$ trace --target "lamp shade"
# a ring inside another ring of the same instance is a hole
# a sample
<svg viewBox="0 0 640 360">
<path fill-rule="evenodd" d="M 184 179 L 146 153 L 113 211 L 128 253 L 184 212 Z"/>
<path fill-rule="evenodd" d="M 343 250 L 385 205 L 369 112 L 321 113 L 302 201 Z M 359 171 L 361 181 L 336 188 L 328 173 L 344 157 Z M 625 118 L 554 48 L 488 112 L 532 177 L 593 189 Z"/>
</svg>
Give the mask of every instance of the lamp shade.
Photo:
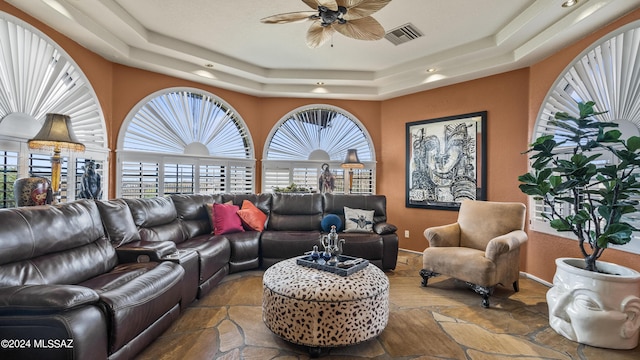
<svg viewBox="0 0 640 360">
<path fill-rule="evenodd" d="M 72 128 L 70 116 L 66 115 L 49 113 L 46 116 L 44 124 L 38 133 L 33 139 L 28 140 L 29 147 L 33 149 L 60 149 L 64 148 L 75 151 L 81 152 L 85 150 L 85 146 L 78 141 Z"/>
<path fill-rule="evenodd" d="M 341 165 L 342 168 L 364 168 L 364 164 L 360 162 L 360 161 L 357 154 L 357 149 L 348 149 L 347 152 L 344 162 Z"/>
</svg>

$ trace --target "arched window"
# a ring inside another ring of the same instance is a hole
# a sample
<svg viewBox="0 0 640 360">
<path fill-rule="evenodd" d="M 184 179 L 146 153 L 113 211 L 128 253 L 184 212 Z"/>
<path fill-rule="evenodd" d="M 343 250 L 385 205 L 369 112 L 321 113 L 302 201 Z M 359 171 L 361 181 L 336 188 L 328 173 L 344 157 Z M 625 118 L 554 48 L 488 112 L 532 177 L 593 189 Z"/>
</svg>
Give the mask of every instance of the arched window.
<svg viewBox="0 0 640 360">
<path fill-rule="evenodd" d="M 73 129 L 79 141 L 87 147 L 84 153 L 70 153 L 63 149 L 62 179 L 60 201 L 64 202 L 75 199 L 80 190 L 80 183 L 85 159 L 93 159 L 101 166 L 98 171 L 103 177 L 103 188 L 107 189 L 108 169 L 107 159 L 109 151 L 106 147 L 106 128 L 103 114 L 96 95 L 90 83 L 79 67 L 64 50 L 46 35 L 29 24 L 11 15 L 0 12 L 0 207 L 14 207 L 13 180 L 32 175 L 51 177 L 51 152 L 29 149 L 26 142 L 40 130 L 47 113 L 58 113 L 70 116 Z"/>
<path fill-rule="evenodd" d="M 324 164 L 328 164 L 330 172 L 335 176 L 334 193 L 349 193 L 349 172 L 340 167 L 349 149 L 356 149 L 358 157 L 364 168 L 353 170 L 352 193 L 375 193 L 375 176 L 376 172 L 375 152 L 369 135 L 364 127 L 354 116 L 343 110 L 329 105 L 310 105 L 295 110 L 286 115 L 274 126 L 265 143 L 263 158 L 263 192 L 268 192 L 294 184 L 312 191 L 318 191 L 320 174 Z"/>
<path fill-rule="evenodd" d="M 547 95 L 540 109 L 533 135 L 534 139 L 543 135 L 556 134 L 563 130 L 549 124 L 556 112 L 565 112 L 578 116 L 577 101 L 584 102 L 592 100 L 596 103 L 596 111 L 607 111 L 607 113 L 597 117 L 601 120 L 617 122 L 624 137 L 639 134 L 640 120 L 640 20 L 625 26 L 607 35 L 594 43 L 576 58 L 557 79 Z M 532 207 L 531 216 L 531 229 L 558 235 L 550 226 L 542 214 L 551 211 L 540 201 L 531 200 Z M 640 234 L 636 233 L 631 243 L 619 249 L 640 254 Z M 636 227 L 640 228 L 640 216 L 633 214 L 627 221 L 636 223 Z M 557 208 L 562 213 L 567 213 L 569 208 Z M 604 164 L 614 159 L 598 159 Z"/>
<path fill-rule="evenodd" d="M 128 115 L 119 134 L 118 145 L 118 173 L 117 196 L 130 198 L 151 197 L 180 193 L 254 193 L 255 163 L 253 145 L 244 122 L 233 108 L 214 95 L 198 89 L 188 88 L 168 88 L 150 95 L 135 106 Z"/>
</svg>

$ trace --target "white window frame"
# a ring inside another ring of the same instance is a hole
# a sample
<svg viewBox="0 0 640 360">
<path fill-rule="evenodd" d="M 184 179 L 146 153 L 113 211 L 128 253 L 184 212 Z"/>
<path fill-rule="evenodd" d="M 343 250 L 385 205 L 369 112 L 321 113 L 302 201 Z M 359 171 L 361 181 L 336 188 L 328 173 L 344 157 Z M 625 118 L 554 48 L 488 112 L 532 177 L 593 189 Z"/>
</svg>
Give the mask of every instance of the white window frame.
<svg viewBox="0 0 640 360">
<path fill-rule="evenodd" d="M 123 193 L 123 164 L 129 162 L 158 164 L 158 192 L 154 195 L 161 196 L 176 193 L 165 188 L 165 167 L 170 164 L 193 165 L 193 190 L 187 193 L 255 193 L 255 163 L 253 142 L 245 122 L 234 108 L 216 95 L 197 88 L 183 87 L 173 87 L 157 91 L 143 99 L 133 107 L 127 116 L 119 133 L 116 160 L 117 165 L 116 192 L 117 197 L 130 196 Z M 192 93 L 208 97 L 226 109 L 228 113 L 233 114 L 232 118 L 239 123 L 240 128 L 238 133 L 246 144 L 248 154 L 246 158 L 173 153 L 162 153 L 139 150 L 128 150 L 124 149 L 125 140 L 129 126 L 139 112 L 151 101 L 161 96 L 181 92 Z M 225 174 L 218 187 L 213 188 L 201 186 L 201 178 L 200 174 L 201 166 L 220 166 L 224 168 Z M 238 178 L 237 174 L 245 174 L 242 178 Z"/>
<path fill-rule="evenodd" d="M 365 127 L 356 117 L 345 110 L 337 107 L 325 104 L 313 104 L 294 109 L 280 119 L 272 129 L 265 142 L 263 151 L 262 170 L 262 192 L 273 192 L 274 187 L 285 187 L 294 183 L 298 186 L 303 186 L 314 192 L 318 191 L 318 179 L 321 171 L 322 165 L 326 163 L 336 179 L 334 193 L 349 193 L 349 170 L 341 168 L 342 159 L 318 160 L 308 160 L 303 158 L 287 160 L 268 160 L 269 145 L 282 124 L 289 120 L 296 114 L 311 109 L 323 109 L 338 112 L 353 122 L 363 134 L 370 152 L 371 160 L 361 160 L 365 168 L 353 170 L 354 176 L 352 194 L 376 194 L 376 171 L 375 150 L 371 137 Z M 296 170 L 303 171 L 305 168 L 311 172 L 316 171 L 315 179 L 311 176 L 301 182 L 299 177 L 296 177 Z M 370 176 L 362 179 L 362 174 L 370 171 Z M 277 182 L 273 178 L 277 173 L 281 174 Z M 371 186 L 362 186 L 368 182 Z M 341 154 L 346 156 L 346 149 Z"/>
</svg>

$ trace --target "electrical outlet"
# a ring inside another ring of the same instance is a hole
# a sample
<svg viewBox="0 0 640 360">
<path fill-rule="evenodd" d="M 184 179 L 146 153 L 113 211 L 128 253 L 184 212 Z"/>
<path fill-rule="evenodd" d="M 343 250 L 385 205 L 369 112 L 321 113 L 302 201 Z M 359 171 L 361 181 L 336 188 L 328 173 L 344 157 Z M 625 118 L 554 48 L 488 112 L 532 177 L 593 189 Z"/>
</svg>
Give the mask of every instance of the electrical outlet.
<svg viewBox="0 0 640 360">
<path fill-rule="evenodd" d="M 404 236 L 405 238 L 409 238 L 409 234 L 410 236 L 409 230 L 405 230 L 404 232 Z"/>
</svg>

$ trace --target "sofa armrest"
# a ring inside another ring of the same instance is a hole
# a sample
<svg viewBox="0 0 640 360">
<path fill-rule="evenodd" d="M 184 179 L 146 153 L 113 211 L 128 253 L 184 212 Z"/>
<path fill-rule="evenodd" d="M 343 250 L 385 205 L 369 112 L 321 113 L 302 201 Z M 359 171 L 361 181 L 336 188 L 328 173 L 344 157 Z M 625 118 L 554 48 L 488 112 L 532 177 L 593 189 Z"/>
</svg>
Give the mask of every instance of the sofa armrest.
<svg viewBox="0 0 640 360">
<path fill-rule="evenodd" d="M 396 232 L 398 228 L 394 225 L 386 222 L 378 222 L 380 223 L 375 223 L 373 227 L 374 232 L 380 235 L 391 234 Z"/>
<path fill-rule="evenodd" d="M 145 262 L 152 261 L 157 262 L 162 261 L 162 258 L 177 251 L 175 243 L 171 241 L 133 241 L 135 242 L 127 243 L 115 249 L 120 263 Z"/>
<path fill-rule="evenodd" d="M 495 261 L 500 255 L 505 254 L 518 248 L 524 243 L 528 240 L 527 233 L 522 230 L 516 230 L 507 234 L 499 236 L 489 241 L 486 248 L 485 253 L 485 257 L 491 260 L 491 261 Z"/>
<path fill-rule="evenodd" d="M 0 288 L 0 313 L 9 313 L 14 316 L 17 313 L 54 313 L 69 310 L 84 305 L 97 303 L 99 299 L 99 295 L 92 289 L 75 285 L 24 285 L 22 286 L 16 286 Z"/>
<path fill-rule="evenodd" d="M 427 228 L 424 232 L 424 236 L 429 243 L 430 247 L 460 247 L 460 228 L 458 223 L 449 224 L 435 227 Z"/>
</svg>

